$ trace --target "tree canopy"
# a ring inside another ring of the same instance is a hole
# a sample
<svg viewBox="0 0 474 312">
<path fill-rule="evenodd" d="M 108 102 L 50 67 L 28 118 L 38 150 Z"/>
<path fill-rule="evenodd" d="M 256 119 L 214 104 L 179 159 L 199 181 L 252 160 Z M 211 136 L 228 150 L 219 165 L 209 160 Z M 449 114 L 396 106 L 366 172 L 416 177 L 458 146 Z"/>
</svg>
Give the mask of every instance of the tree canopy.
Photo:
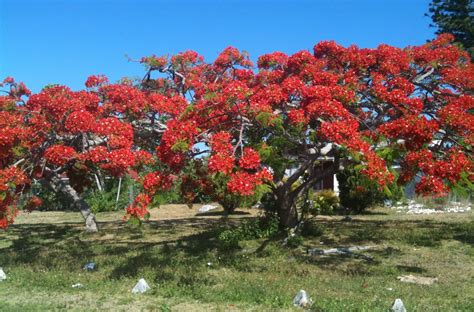
<svg viewBox="0 0 474 312">
<path fill-rule="evenodd" d="M 211 63 L 192 50 L 172 56 L 152 56 L 141 58 L 147 72 L 142 80 L 111 83 L 103 76 L 90 76 L 83 91 L 73 91 L 63 86 L 50 86 L 33 95 L 24 85 L 8 77 L 4 82 L 8 94 L 0 98 L 0 152 L 2 156 L 0 171 L 1 190 L 0 218 L 3 228 L 12 222 L 18 211 L 18 200 L 35 180 L 68 193 L 86 218 L 91 217 L 79 195 L 95 175 L 132 176 L 143 185 L 142 191 L 126 210 L 126 218 L 146 218 L 149 204 L 156 193 L 177 183 L 190 204 L 198 192 L 210 193 L 218 202 L 230 198 L 246 198 L 260 191 L 268 193 L 270 203 L 278 214 L 282 226 L 291 227 L 298 223 L 297 198 L 307 192 L 321 179 L 349 166 L 389 192 L 392 184 L 404 184 L 420 176 L 416 189 L 421 194 L 443 195 L 453 188 L 472 190 L 474 181 L 472 151 L 474 140 L 474 68 L 466 52 L 452 44 L 454 37 L 446 34 L 424 45 L 401 49 L 383 44 L 372 50 L 355 46 L 343 47 L 329 40 L 316 44 L 311 52 L 303 50 L 292 55 L 276 52 L 259 56 L 256 68 L 246 53 L 229 46 Z M 37 205 L 39 199 L 32 197 L 25 203 L 28 210 Z"/>
</svg>

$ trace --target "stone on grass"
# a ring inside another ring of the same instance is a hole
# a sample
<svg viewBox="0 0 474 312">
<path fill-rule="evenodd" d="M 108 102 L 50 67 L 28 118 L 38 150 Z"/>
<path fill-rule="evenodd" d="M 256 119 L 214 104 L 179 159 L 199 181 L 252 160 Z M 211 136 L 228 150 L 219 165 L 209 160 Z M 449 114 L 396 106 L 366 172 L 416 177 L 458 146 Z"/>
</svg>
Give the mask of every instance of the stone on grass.
<svg viewBox="0 0 474 312">
<path fill-rule="evenodd" d="M 293 305 L 296 306 L 304 308 L 308 308 L 311 306 L 312 302 L 312 301 L 307 294 L 305 290 L 300 290 L 296 295 L 293 300 Z"/>
<path fill-rule="evenodd" d="M 407 311 L 401 299 L 399 298 L 397 298 L 394 302 L 391 308 L 391 311 L 394 312 L 407 312 Z"/>
<path fill-rule="evenodd" d="M 92 271 L 96 269 L 96 264 L 93 262 L 89 262 L 87 263 L 83 266 L 83 270 L 88 271 Z"/>
<path fill-rule="evenodd" d="M 81 288 L 84 286 L 80 283 L 75 283 L 77 284 L 73 284 L 72 287 L 73 288 Z"/>
<path fill-rule="evenodd" d="M 357 251 L 363 251 L 376 248 L 376 246 L 353 246 L 349 247 L 344 247 L 325 249 L 314 248 L 312 249 L 308 249 L 308 254 L 312 256 L 328 255 L 333 254 L 341 254 L 350 255 Z"/>
<path fill-rule="evenodd" d="M 137 283 L 132 290 L 132 293 L 144 293 L 149 290 L 151 289 L 147 282 L 146 282 L 144 278 L 141 278 Z"/>
<path fill-rule="evenodd" d="M 402 275 L 404 276 L 399 276 L 396 278 L 402 282 L 411 283 L 422 285 L 431 285 L 438 281 L 438 278 L 428 277 L 420 277 L 412 275 Z"/>
<path fill-rule="evenodd" d="M 214 205 L 206 204 L 208 205 L 203 205 L 203 206 L 199 208 L 198 213 L 205 213 L 218 208 L 218 206 Z"/>
<path fill-rule="evenodd" d="M 346 216 L 341 220 L 344 222 L 349 222 L 353 220 L 351 216 L 348 215 Z"/>
<path fill-rule="evenodd" d="M 6 280 L 7 277 L 5 273 L 1 267 L 0 268 L 0 281 Z"/>
</svg>

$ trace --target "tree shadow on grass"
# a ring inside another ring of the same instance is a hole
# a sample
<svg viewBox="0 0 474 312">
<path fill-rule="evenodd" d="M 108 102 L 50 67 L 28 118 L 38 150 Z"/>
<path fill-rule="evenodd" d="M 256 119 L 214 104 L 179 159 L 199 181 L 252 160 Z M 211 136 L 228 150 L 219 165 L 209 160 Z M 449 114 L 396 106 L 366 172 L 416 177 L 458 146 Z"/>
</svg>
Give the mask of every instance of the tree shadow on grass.
<svg viewBox="0 0 474 312">
<path fill-rule="evenodd" d="M 184 218 L 180 219 L 153 221 L 148 222 L 140 229 L 131 229 L 120 222 L 105 222 L 100 224 L 100 232 L 95 234 L 83 233 L 83 223 L 33 224 L 19 224 L 11 226 L 8 230 L 0 234 L 0 240 L 8 240 L 12 243 L 0 249 L 0 263 L 4 266 L 26 265 L 52 268 L 56 266 L 75 263 L 75 269 L 80 270 L 83 264 L 87 261 L 100 258 L 115 265 L 110 277 L 135 276 L 142 266 L 171 266 L 176 255 L 184 255 L 190 259 L 204 259 L 210 250 L 215 250 L 219 245 L 216 238 L 221 227 L 231 225 L 238 221 L 206 218 Z M 164 236 L 161 241 L 153 240 L 157 236 Z M 190 230 L 199 232 L 187 234 Z"/>
<path fill-rule="evenodd" d="M 120 222 L 105 222 L 100 224 L 101 233 L 90 235 L 83 233 L 83 223 L 39 224 L 20 224 L 11 226 L 6 232 L 0 233 L 0 240 L 7 239 L 11 241 L 11 245 L 0 249 L 0 262 L 4 267 L 25 264 L 33 266 L 44 266 L 52 268 L 70 263 L 76 265 L 70 270 L 81 270 L 81 264 L 92 259 L 97 259 L 109 266 L 109 278 L 118 279 L 125 276 L 136 277 L 144 267 L 155 272 L 157 279 L 191 283 L 188 278 L 200 279 L 196 274 L 206 268 L 207 262 L 218 262 L 222 266 L 244 271 L 252 271 L 251 264 L 239 249 L 224 249 L 217 238 L 218 234 L 222 227 L 234 226 L 241 220 L 224 218 L 195 218 L 149 221 L 139 230 L 130 230 Z M 376 244 L 394 241 L 410 245 L 435 247 L 445 239 L 454 239 L 466 244 L 474 245 L 474 222 L 458 223 L 446 223 L 427 220 L 404 220 L 388 221 L 354 220 L 350 222 L 328 220 L 318 222 L 323 228 L 321 237 L 325 242 L 324 246 L 311 246 L 319 248 Z M 311 257 L 307 255 L 295 255 L 297 261 L 310 263 L 329 270 L 341 269 L 350 274 L 364 274 L 370 271 L 369 267 L 378 264 L 381 259 L 389 257 L 401 252 L 393 248 L 385 248 L 361 253 L 362 255 L 337 255 L 328 257 Z M 270 257 L 273 255 L 258 252 L 257 257 Z M 410 273 L 411 268 L 399 269 Z M 374 259 L 370 260 L 363 255 L 368 255 Z M 270 242 L 279 246 L 280 242 Z M 208 281 L 198 280 L 204 284 Z M 292 254 L 290 250 L 284 252 Z"/>
<path fill-rule="evenodd" d="M 462 223 L 450 223 L 431 220 L 354 220 L 350 222 L 330 221 L 325 220 L 317 222 L 324 228 L 323 240 L 332 244 L 349 245 L 368 243 L 369 242 L 378 244 L 389 241 L 395 241 L 415 246 L 436 247 L 440 245 L 443 240 L 453 239 L 468 244 L 474 245 L 474 221 Z"/>
</svg>

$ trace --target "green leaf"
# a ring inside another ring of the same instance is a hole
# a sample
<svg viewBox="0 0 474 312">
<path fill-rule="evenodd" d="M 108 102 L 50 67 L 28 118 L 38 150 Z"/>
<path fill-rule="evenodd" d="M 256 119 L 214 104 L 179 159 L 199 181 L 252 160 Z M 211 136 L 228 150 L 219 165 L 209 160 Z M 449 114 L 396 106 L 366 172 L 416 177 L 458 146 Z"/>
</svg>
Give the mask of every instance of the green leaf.
<svg viewBox="0 0 474 312">
<path fill-rule="evenodd" d="M 127 222 L 128 225 L 132 227 L 138 227 L 142 224 L 141 223 L 140 219 L 134 216 L 131 216 Z"/>
<path fill-rule="evenodd" d="M 261 112 L 256 116 L 256 120 L 265 127 L 269 126 L 270 122 L 270 120 L 271 114 L 268 112 Z"/>
<path fill-rule="evenodd" d="M 189 149 L 189 145 L 187 141 L 182 140 L 178 140 L 171 148 L 171 150 L 174 152 L 184 152 L 188 150 Z"/>
</svg>

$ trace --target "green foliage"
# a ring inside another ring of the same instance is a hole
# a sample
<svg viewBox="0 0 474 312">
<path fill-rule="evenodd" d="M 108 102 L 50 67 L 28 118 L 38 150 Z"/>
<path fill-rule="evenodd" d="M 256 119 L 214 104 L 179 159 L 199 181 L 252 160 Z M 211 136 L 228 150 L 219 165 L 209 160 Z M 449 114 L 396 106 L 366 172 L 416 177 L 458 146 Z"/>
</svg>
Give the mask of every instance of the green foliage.
<svg viewBox="0 0 474 312">
<path fill-rule="evenodd" d="M 153 197 L 151 206 L 154 207 L 167 204 L 175 204 L 182 203 L 183 201 L 180 194 L 179 189 L 176 185 L 174 187 L 167 191 L 163 191 L 159 192 Z"/>
<path fill-rule="evenodd" d="M 360 173 L 359 168 L 355 167 L 349 167 L 338 173 L 337 177 L 339 184 L 339 192 L 340 204 L 351 213 L 360 213 L 372 206 L 383 203 L 387 199 L 397 200 L 403 197 L 403 189 L 394 183 L 381 189 L 378 184 Z"/>
<path fill-rule="evenodd" d="M 335 192 L 331 190 L 321 190 L 314 193 L 312 197 L 313 197 L 313 208 L 308 212 L 314 215 L 322 214 L 325 215 L 332 215 L 338 210 L 339 206 L 339 198 Z"/>
<path fill-rule="evenodd" d="M 302 245 L 304 241 L 304 239 L 302 236 L 298 235 L 290 235 L 286 240 L 286 246 L 292 248 L 296 248 Z"/>
<path fill-rule="evenodd" d="M 238 194 L 228 192 L 226 185 L 229 177 L 218 173 L 212 176 L 211 180 L 213 184 L 215 197 L 214 196 L 214 200 L 218 202 L 224 209 L 225 212 L 229 214 L 233 213 L 236 208 L 241 207 L 251 207 L 260 201 L 264 194 L 271 192 L 271 190 L 269 186 L 265 184 L 259 185 L 257 186 L 253 195 L 247 196 L 242 196 Z"/>
<path fill-rule="evenodd" d="M 40 197 L 43 203 L 36 209 L 42 211 L 60 211 L 69 210 L 73 208 L 71 204 L 71 200 L 66 197 L 62 193 L 56 192 L 48 188 L 43 187 L 35 183 L 32 188 L 32 194 Z"/>
<path fill-rule="evenodd" d="M 93 213 L 110 211 L 114 211 L 122 209 L 128 205 L 130 201 L 130 186 L 135 189 L 137 186 L 136 182 L 131 179 L 125 176 L 122 180 L 119 198 L 117 202 L 117 198 L 119 179 L 114 179 L 108 180 L 104 183 L 102 192 L 95 188 L 91 188 L 83 194 L 85 200 L 89 205 Z"/>
<path fill-rule="evenodd" d="M 435 34 L 450 33 L 454 35 L 457 42 L 458 42 L 471 54 L 471 60 L 474 60 L 474 25 L 473 20 L 474 8 L 472 0 L 432 0 L 429 6 L 429 13 L 427 14 L 432 20 L 435 25 L 429 25 L 438 29 Z"/>
<path fill-rule="evenodd" d="M 189 143 L 187 141 L 183 140 L 178 140 L 171 148 L 171 150 L 174 152 L 184 152 L 188 150 L 189 148 Z"/>
<path fill-rule="evenodd" d="M 222 230 L 218 235 L 218 240 L 226 247 L 236 247 L 240 241 L 250 240 L 254 239 L 267 238 L 271 237 L 278 233 L 279 229 L 279 220 L 277 214 L 267 214 L 266 216 L 255 219 L 247 220 L 243 222 L 237 228 L 229 229 Z"/>
<path fill-rule="evenodd" d="M 303 224 L 302 228 L 301 229 L 301 235 L 305 237 L 317 237 L 321 236 L 324 232 L 324 229 L 321 224 L 317 223 L 317 221 L 313 220 L 306 220 Z"/>
</svg>

